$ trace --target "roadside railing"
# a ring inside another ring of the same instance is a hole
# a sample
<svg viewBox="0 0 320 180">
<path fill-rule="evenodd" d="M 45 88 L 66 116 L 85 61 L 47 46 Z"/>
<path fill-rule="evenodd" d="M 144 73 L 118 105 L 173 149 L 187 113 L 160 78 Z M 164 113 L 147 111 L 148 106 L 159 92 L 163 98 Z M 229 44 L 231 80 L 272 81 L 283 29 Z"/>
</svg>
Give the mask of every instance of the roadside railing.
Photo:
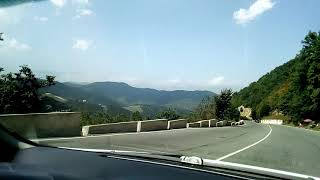
<svg viewBox="0 0 320 180">
<path fill-rule="evenodd" d="M 20 114 L 12 114 L 0 115 L 0 124 L 12 131 L 14 131 L 23 136 L 30 139 L 54 137 L 88 136 L 92 135 L 116 133 L 132 133 L 153 131 L 177 129 L 188 128 L 207 128 L 229 126 L 237 126 L 239 123 L 228 121 L 220 121 L 216 119 L 202 120 L 195 122 L 189 122 L 185 119 L 168 120 L 166 119 L 159 119 L 140 121 L 134 121 L 114 123 L 100 124 L 83 126 L 82 128 L 80 125 L 80 113 L 70 112 L 56 112 L 54 113 L 42 113 Z"/>
<path fill-rule="evenodd" d="M 165 119 L 154 119 L 156 120 L 135 121 L 116 123 L 100 124 L 96 125 L 82 126 L 82 135 L 85 136 L 101 134 L 116 133 L 142 132 L 152 131 L 167 130 L 175 129 L 190 128 L 210 128 L 215 127 L 232 126 L 236 126 L 240 123 L 229 121 L 220 121 L 215 119 L 196 121 L 198 122 L 192 122 L 188 123 L 186 119 L 169 120 Z"/>
</svg>

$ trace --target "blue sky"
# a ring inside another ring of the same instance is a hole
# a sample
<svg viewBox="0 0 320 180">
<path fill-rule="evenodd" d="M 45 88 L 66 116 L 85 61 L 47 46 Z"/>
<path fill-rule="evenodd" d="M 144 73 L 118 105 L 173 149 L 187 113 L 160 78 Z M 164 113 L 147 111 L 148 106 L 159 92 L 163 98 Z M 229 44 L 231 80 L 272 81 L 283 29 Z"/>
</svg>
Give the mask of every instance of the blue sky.
<svg viewBox="0 0 320 180">
<path fill-rule="evenodd" d="M 38 3 L 31 3 L 4 9 L 0 9 L 0 31 L 4 33 L 5 41 L 0 42 L 0 66 L 9 71 L 16 71 L 19 65 L 27 64 L 40 76 L 46 74 L 55 75 L 58 81 L 92 82 L 97 81 L 121 81 L 137 87 L 146 87 L 169 90 L 180 89 L 193 90 L 197 89 L 217 92 L 223 88 L 231 88 L 238 90 L 278 66 L 294 57 L 301 47 L 301 41 L 309 30 L 320 31 L 320 1 L 316 0 L 207 0 L 161 0 L 157 1 L 145 0 L 48 0 Z"/>
</svg>

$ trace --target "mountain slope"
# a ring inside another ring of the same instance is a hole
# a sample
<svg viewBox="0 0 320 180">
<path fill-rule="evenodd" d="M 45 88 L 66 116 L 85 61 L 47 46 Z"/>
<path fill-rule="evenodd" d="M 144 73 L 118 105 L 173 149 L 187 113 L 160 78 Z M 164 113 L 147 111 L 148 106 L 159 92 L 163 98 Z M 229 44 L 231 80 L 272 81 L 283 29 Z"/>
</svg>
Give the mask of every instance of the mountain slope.
<svg viewBox="0 0 320 180">
<path fill-rule="evenodd" d="M 56 82 L 56 85 L 42 89 L 40 93 L 51 93 L 53 97 L 58 96 L 68 101 L 68 103 L 72 110 L 83 111 L 101 111 L 103 108 L 113 112 L 110 114 L 116 114 L 116 112 L 123 114 L 129 114 L 137 109 L 143 113 L 147 117 L 154 117 L 159 112 L 169 108 L 173 108 L 181 115 L 188 114 L 193 108 L 197 106 L 202 99 L 207 96 L 213 96 L 214 93 L 207 91 L 185 91 L 181 90 L 173 91 L 165 91 L 146 88 L 136 88 L 124 83 L 112 82 L 98 82 L 84 85 L 72 83 L 62 83 Z"/>
<path fill-rule="evenodd" d="M 132 112 L 136 112 L 137 111 L 144 115 L 145 117 L 150 118 L 156 117 L 159 113 L 160 112 L 168 110 L 168 108 L 164 106 L 150 105 L 130 105 L 132 106 L 123 107 L 126 109 Z M 192 111 L 187 110 L 183 109 L 175 109 L 176 113 L 182 116 L 184 116 L 190 114 Z"/>
<path fill-rule="evenodd" d="M 174 91 L 168 91 L 158 90 L 146 88 L 136 88 L 124 83 L 110 82 L 96 82 L 83 86 L 83 89 L 87 91 L 87 92 L 96 93 L 113 100 L 125 106 L 136 105 L 134 104 L 154 105 L 170 107 L 190 110 L 197 106 L 202 99 L 207 96 L 213 96 L 214 93 L 207 91 L 184 91 L 180 90 Z"/>
<path fill-rule="evenodd" d="M 43 93 L 46 92 L 51 93 L 58 96 L 68 99 L 79 101 L 85 100 L 85 101 L 96 104 L 113 105 L 118 105 L 118 103 L 109 98 L 105 96 L 102 96 L 98 94 L 89 92 L 82 89 L 82 86 L 80 86 L 76 87 L 67 85 L 63 83 L 57 82 L 55 82 L 55 85 L 41 89 L 42 94 Z"/>
<path fill-rule="evenodd" d="M 263 76 L 256 82 L 251 83 L 248 87 L 244 88 L 237 93 L 234 94 L 233 99 L 233 103 L 238 106 L 243 104 L 243 105 L 251 107 L 256 111 L 259 117 L 267 116 L 272 112 L 276 110 L 289 117 L 292 122 L 297 122 L 305 118 L 310 118 L 319 121 L 320 115 L 320 38 L 319 33 L 309 32 L 309 33 L 302 42 L 303 46 L 302 50 L 297 54 L 295 58 L 280 66 Z"/>
<path fill-rule="evenodd" d="M 91 112 L 103 111 L 107 112 L 112 115 L 122 114 L 129 115 L 131 114 L 131 112 L 123 108 L 116 102 L 106 97 L 102 96 L 98 94 L 88 92 L 79 87 L 70 86 L 56 81 L 54 86 L 47 87 L 40 90 L 40 93 L 47 96 L 46 101 L 47 104 L 55 107 L 54 110 L 58 110 L 57 103 L 53 101 L 55 96 L 57 96 L 64 99 L 65 101 L 63 105 L 60 103 L 62 110 L 64 110 L 68 107 L 67 109 L 71 109 L 72 111 Z M 49 93 L 51 100 L 47 97 Z"/>
</svg>

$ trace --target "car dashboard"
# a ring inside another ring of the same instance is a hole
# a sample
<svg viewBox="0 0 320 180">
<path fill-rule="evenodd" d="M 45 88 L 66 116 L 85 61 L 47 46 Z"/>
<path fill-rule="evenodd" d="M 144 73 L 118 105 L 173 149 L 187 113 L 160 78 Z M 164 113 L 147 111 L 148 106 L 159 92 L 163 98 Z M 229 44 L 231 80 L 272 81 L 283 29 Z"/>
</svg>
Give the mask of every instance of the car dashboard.
<svg viewBox="0 0 320 180">
<path fill-rule="evenodd" d="M 184 179 L 188 180 L 201 179 L 234 179 L 236 178 L 247 179 L 217 172 L 212 172 L 204 170 L 201 170 L 187 166 L 179 165 L 179 163 L 170 163 L 151 161 L 138 158 L 133 158 L 103 153 L 89 152 L 74 150 L 49 147 L 34 147 L 25 149 L 17 153 L 14 159 L 11 163 L 0 163 L 0 179 L 59 179 L 63 180 L 80 179 L 158 179 Z"/>
</svg>

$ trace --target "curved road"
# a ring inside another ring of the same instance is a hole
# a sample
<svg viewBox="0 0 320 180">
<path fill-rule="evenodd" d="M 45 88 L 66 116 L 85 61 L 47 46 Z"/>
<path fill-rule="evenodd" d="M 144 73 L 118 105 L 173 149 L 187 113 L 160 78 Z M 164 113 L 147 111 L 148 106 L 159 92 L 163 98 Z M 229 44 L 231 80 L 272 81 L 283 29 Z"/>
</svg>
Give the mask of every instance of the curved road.
<svg viewBox="0 0 320 180">
<path fill-rule="evenodd" d="M 206 158 L 270 168 L 277 169 L 299 173 L 320 177 L 320 132 L 313 131 L 297 128 L 278 125 L 269 125 L 259 124 L 252 122 L 246 122 L 245 126 L 210 128 L 196 128 L 171 130 L 136 133 L 113 134 L 85 137 L 67 138 L 51 139 L 41 140 L 41 143 L 55 146 L 80 148 L 99 149 L 109 149 L 138 151 L 167 152 L 188 155 L 194 155 Z"/>
</svg>

